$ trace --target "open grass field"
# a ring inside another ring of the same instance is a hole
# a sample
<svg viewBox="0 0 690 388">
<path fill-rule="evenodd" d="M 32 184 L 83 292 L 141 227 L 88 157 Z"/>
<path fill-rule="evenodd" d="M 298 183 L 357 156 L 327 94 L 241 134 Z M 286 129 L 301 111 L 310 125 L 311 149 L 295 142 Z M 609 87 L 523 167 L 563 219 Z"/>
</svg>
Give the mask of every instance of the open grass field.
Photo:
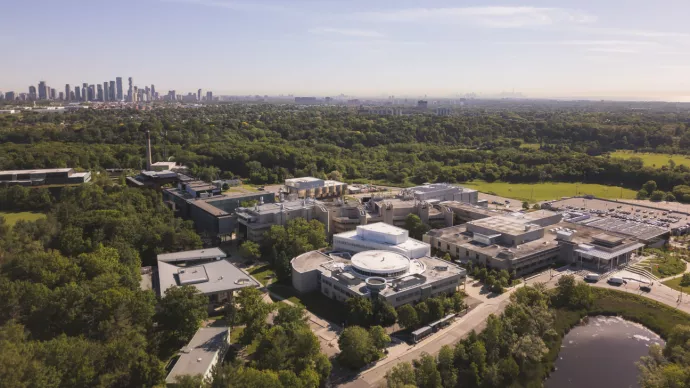
<svg viewBox="0 0 690 388">
<path fill-rule="evenodd" d="M 6 223 L 11 226 L 12 226 L 17 222 L 21 220 L 30 221 L 35 221 L 42 218 L 46 218 L 46 215 L 42 213 L 28 212 L 0 212 L 0 216 L 4 218 Z"/>
<path fill-rule="evenodd" d="M 564 182 L 535 184 L 525 183 L 487 182 L 479 180 L 469 182 L 461 183 L 462 186 L 473 188 L 486 193 L 493 193 L 499 196 L 517 199 L 530 202 L 535 202 L 547 200 L 552 200 L 578 195 L 586 195 L 590 194 L 602 198 L 609 198 L 614 199 L 621 198 L 621 192 L 624 199 L 631 199 L 635 198 L 636 192 L 628 189 L 612 186 L 606 186 L 597 184 L 565 183 Z"/>
<path fill-rule="evenodd" d="M 684 155 L 671 155 L 659 153 L 637 153 L 630 151 L 617 151 L 610 154 L 613 157 L 627 159 L 634 157 L 638 157 L 642 159 L 645 166 L 655 167 L 660 168 L 665 165 L 668 165 L 669 160 L 673 160 L 677 165 L 684 165 L 690 167 L 690 158 Z"/>
</svg>

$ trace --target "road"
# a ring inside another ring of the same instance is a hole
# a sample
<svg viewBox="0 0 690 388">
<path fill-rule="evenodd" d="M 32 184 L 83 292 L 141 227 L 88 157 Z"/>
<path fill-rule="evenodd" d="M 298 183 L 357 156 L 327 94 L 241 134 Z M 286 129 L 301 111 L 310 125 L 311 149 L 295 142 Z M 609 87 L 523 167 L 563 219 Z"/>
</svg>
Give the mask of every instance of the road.
<svg viewBox="0 0 690 388">
<path fill-rule="evenodd" d="M 464 316 L 459 318 L 448 327 L 415 345 L 404 343 L 389 347 L 389 353 L 387 357 L 381 360 L 369 369 L 360 373 L 355 380 L 340 385 L 349 388 L 359 388 L 378 387 L 385 378 L 385 374 L 396 365 L 401 362 L 410 362 L 421 357 L 421 353 L 437 354 L 444 345 L 452 345 L 462 339 L 473 330 L 480 331 L 484 328 L 487 317 L 491 314 L 499 315 L 510 302 L 509 298 L 514 288 L 501 295 L 489 299 L 469 312 Z"/>
</svg>

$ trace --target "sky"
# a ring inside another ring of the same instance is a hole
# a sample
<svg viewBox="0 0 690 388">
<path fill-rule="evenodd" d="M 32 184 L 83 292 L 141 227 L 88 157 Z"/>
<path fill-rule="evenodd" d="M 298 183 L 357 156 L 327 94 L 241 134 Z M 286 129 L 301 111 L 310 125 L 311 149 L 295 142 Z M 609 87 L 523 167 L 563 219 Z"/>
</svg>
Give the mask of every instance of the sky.
<svg viewBox="0 0 690 388">
<path fill-rule="evenodd" d="M 0 0 L 0 39 L 3 54 L 0 63 L 0 91 L 26 92 L 41 79 L 61 91 L 65 84 L 97 83 L 132 76 L 137 86 L 154 84 L 160 93 L 172 89 L 185 93 L 200 88 L 219 94 L 262 94 L 389 96 L 426 96 L 450 97 L 471 93 L 486 97 L 514 91 L 529 97 L 636 99 L 690 101 L 690 0 L 506 0 L 502 1 L 414 0 L 34 0 L 28 1 Z"/>
</svg>

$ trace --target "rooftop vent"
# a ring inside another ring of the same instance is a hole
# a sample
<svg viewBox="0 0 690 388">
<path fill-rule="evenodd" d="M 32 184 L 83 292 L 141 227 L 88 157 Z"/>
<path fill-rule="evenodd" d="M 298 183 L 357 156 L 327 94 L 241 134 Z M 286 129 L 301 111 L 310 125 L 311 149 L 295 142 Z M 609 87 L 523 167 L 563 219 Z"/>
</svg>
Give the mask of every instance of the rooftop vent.
<svg viewBox="0 0 690 388">
<path fill-rule="evenodd" d="M 448 270 L 448 266 L 435 266 L 434 269 L 438 271 L 446 271 Z"/>
</svg>

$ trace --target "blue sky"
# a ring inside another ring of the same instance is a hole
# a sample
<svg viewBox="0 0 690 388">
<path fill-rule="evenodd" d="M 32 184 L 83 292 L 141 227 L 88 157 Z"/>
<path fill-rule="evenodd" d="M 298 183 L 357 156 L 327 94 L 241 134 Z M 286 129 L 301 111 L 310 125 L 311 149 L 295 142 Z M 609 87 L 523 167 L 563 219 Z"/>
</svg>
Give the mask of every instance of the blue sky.
<svg viewBox="0 0 690 388">
<path fill-rule="evenodd" d="M 66 84 L 94 83 L 132 75 L 137 85 L 155 84 L 162 93 L 170 89 L 187 92 L 200 88 L 226 94 L 288 94 L 396 96 L 449 96 L 471 92 L 487 95 L 514 90 L 532 97 L 592 97 L 690 100 L 690 0 L 546 0 L 464 1 L 438 0 L 417 1 L 405 0 L 118 0 L 40 0 L 24 1 L 0 0 L 0 36 L 3 58 L 0 62 L 0 91 L 23 91 L 43 78 L 59 90 Z"/>
</svg>

